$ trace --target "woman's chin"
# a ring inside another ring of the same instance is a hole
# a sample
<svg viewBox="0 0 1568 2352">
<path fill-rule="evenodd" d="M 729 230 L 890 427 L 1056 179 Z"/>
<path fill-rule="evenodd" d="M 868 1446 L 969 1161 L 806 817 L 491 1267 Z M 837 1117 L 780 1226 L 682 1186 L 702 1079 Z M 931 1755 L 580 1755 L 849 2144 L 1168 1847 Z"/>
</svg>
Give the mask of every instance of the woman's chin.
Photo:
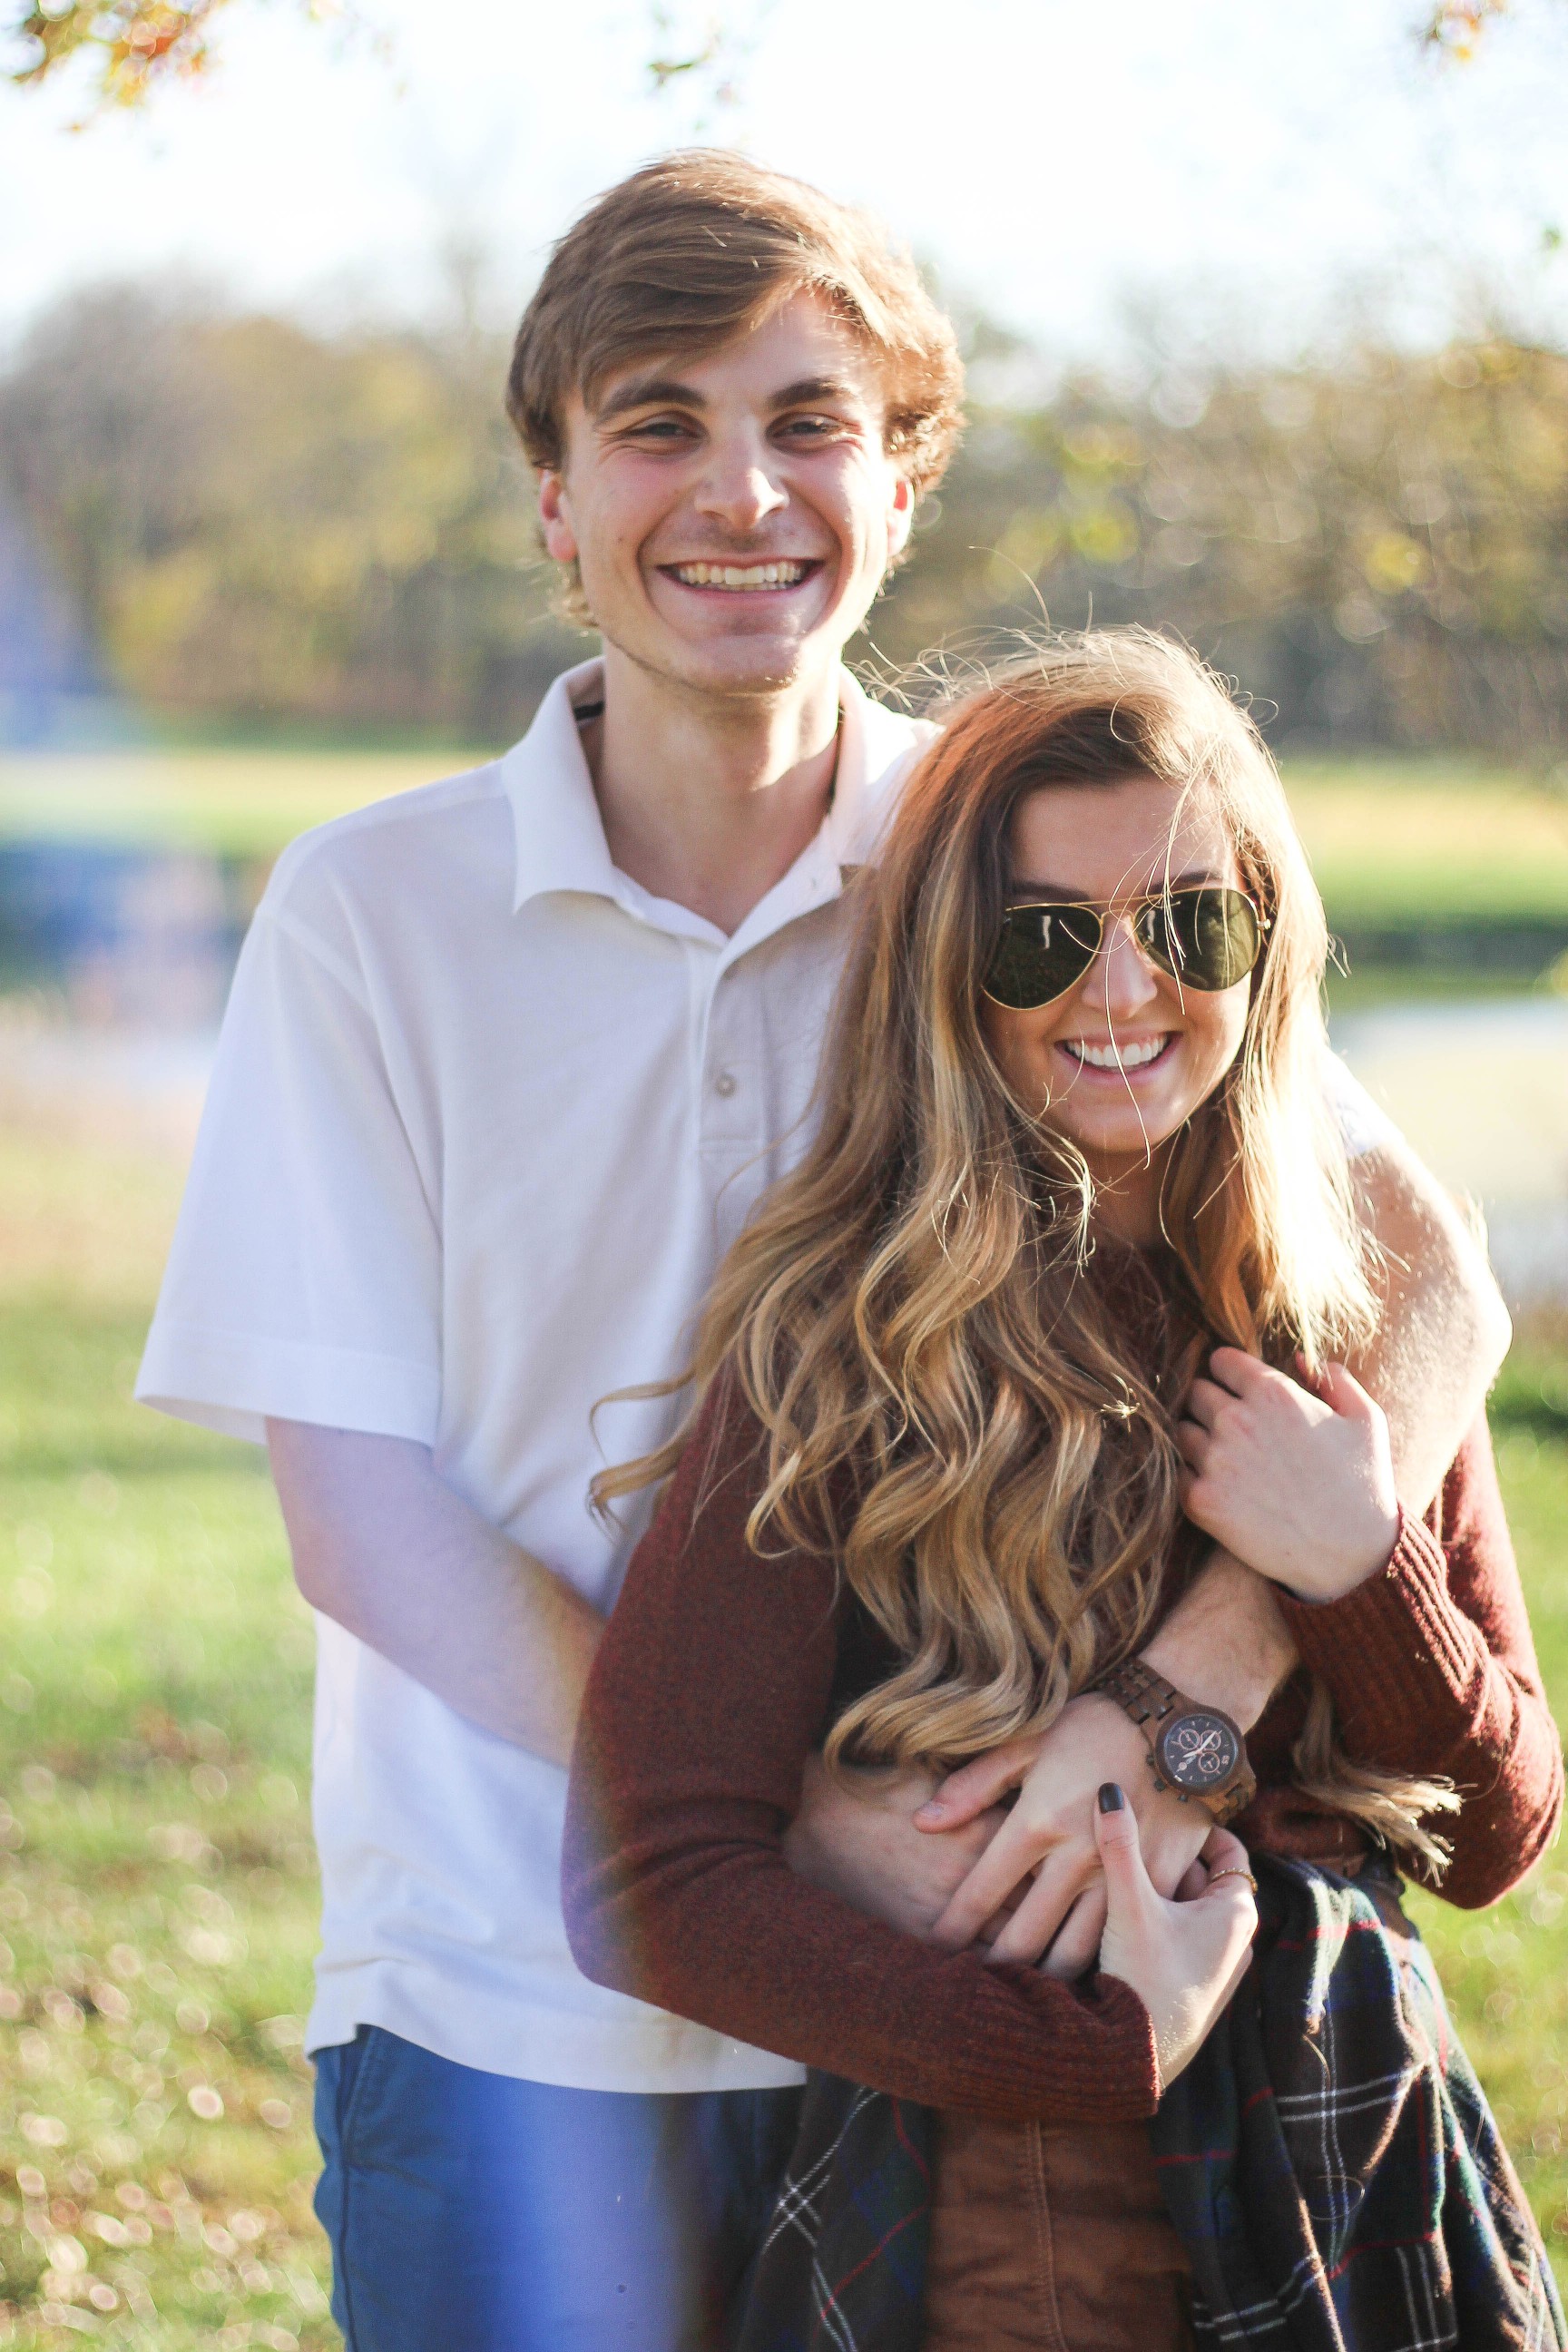
<svg viewBox="0 0 1568 2352">
<path fill-rule="evenodd" d="M 1152 1108 L 1141 1119 L 1136 1116 L 1101 1120 L 1057 1119 L 1052 1122 L 1058 1131 L 1081 1153 L 1097 1181 L 1110 1181 L 1132 1170 L 1146 1166 L 1154 1153 L 1178 1130 L 1181 1120 L 1159 1116 Z"/>
</svg>

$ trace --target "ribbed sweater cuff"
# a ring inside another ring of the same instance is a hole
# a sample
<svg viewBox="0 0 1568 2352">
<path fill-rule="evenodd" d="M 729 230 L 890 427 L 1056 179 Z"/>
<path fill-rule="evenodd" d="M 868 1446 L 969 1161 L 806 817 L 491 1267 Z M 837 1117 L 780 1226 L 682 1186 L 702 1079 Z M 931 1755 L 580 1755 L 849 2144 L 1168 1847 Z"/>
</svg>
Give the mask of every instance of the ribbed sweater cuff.
<svg viewBox="0 0 1568 2352">
<path fill-rule="evenodd" d="M 1391 1745 L 1407 1722 L 1434 1727 L 1434 1717 L 1447 1718 L 1458 1737 L 1468 1716 L 1478 1664 L 1479 1631 L 1452 1601 L 1443 1548 L 1424 1523 L 1401 1509 L 1398 1537 L 1385 1570 L 1335 1601 L 1312 1605 L 1280 1591 L 1277 1595 L 1303 1664 L 1319 1675 L 1331 1691 L 1342 1727 L 1352 1744 L 1374 1754 Z"/>
<path fill-rule="evenodd" d="M 1037 2032 L 1027 2028 L 1018 2041 L 1005 2091 L 999 2085 L 996 2046 L 989 2045 L 972 2068 L 950 2043 L 953 2079 L 944 2103 L 984 2114 L 1036 2116 L 1047 2121 L 1138 2121 L 1153 2116 L 1162 2093 L 1152 2020 L 1141 1997 L 1122 1979 L 1099 1971 L 1078 1988 L 1082 2023 L 1076 2032 L 1041 2003 Z M 989 1964 L 989 1973 L 1039 2003 L 1043 1982 L 1039 1969 L 1021 1963 Z"/>
</svg>

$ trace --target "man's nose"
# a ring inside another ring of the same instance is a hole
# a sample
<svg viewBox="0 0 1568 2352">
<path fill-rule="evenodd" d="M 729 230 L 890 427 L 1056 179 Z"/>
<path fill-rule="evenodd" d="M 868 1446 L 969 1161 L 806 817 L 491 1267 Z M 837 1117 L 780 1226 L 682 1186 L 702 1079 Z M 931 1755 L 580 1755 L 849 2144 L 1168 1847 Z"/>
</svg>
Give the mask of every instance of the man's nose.
<svg viewBox="0 0 1568 2352">
<path fill-rule="evenodd" d="M 738 435 L 714 440 L 696 493 L 696 510 L 737 533 L 750 533 L 788 504 L 788 496 L 769 462 L 767 446 L 750 435 Z"/>
<path fill-rule="evenodd" d="M 1125 1019 L 1145 1008 L 1159 996 L 1158 982 L 1147 958 L 1139 946 L 1128 917 L 1108 918 L 1101 950 L 1101 982 L 1107 1014 Z"/>
</svg>

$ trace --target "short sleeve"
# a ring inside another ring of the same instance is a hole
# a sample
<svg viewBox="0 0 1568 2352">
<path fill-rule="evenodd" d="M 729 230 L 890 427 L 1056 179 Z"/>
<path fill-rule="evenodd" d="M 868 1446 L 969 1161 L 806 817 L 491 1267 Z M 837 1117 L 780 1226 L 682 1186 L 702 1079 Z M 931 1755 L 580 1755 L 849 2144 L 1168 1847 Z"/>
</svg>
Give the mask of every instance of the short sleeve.
<svg viewBox="0 0 1568 2352">
<path fill-rule="evenodd" d="M 440 1400 L 440 1236 L 432 1192 L 389 1074 L 388 1056 L 352 953 L 352 930 L 337 942 L 311 934 L 276 899 L 281 871 L 258 913 L 239 961 L 175 1236 L 136 1387 L 139 1400 L 166 1412 L 260 1443 L 269 1416 L 434 1443 Z"/>
</svg>

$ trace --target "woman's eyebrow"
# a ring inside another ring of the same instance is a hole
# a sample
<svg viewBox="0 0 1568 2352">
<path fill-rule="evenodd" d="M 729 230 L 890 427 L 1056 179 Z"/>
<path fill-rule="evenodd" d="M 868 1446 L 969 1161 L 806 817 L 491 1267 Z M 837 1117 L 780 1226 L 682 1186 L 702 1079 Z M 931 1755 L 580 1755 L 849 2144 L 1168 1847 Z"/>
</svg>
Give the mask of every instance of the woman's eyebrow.
<svg viewBox="0 0 1568 2352">
<path fill-rule="evenodd" d="M 1058 883 L 1018 878 L 1009 883 L 1007 896 L 1010 904 L 1098 904 L 1113 902 L 1097 900 L 1090 891 Z M 1186 870 L 1152 882 L 1145 890 L 1119 892 L 1119 898 L 1142 898 L 1159 896 L 1165 887 L 1173 890 L 1205 887 L 1237 887 L 1226 877 L 1209 866 Z"/>
</svg>

